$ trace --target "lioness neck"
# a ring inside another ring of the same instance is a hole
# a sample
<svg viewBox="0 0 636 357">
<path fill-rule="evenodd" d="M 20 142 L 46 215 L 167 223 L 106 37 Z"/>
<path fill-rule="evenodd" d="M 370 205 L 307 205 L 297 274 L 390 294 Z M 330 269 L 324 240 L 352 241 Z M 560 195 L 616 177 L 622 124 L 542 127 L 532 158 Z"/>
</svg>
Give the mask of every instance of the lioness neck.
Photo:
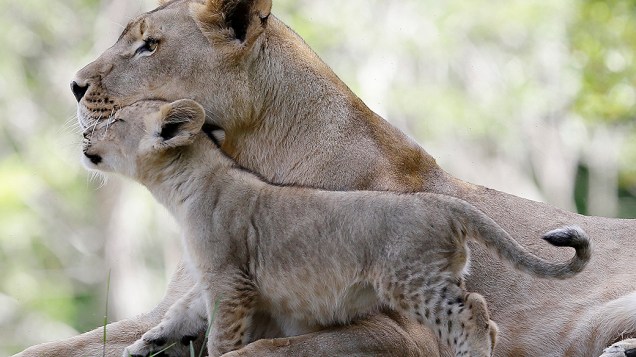
<svg viewBox="0 0 636 357">
<path fill-rule="evenodd" d="M 271 18 L 266 31 L 254 52 L 248 78 L 251 93 L 258 93 L 250 112 L 241 120 L 228 121 L 223 149 L 242 165 L 276 183 L 316 185 L 329 189 L 363 189 L 420 191 L 435 177 L 442 173 L 432 157 L 402 133 L 370 110 L 296 34 L 275 18 Z"/>
</svg>

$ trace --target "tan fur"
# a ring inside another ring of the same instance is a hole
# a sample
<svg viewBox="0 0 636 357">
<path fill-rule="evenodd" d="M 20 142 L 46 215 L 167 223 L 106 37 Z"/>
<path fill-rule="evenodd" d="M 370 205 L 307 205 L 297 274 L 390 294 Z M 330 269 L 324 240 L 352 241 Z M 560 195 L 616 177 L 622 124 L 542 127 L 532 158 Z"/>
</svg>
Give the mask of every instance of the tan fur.
<svg viewBox="0 0 636 357">
<path fill-rule="evenodd" d="M 583 231 L 572 227 L 549 232 L 543 237 L 550 243 L 577 248 L 575 257 L 569 263 L 548 263 L 528 253 L 492 220 L 465 202 L 448 196 L 426 193 L 399 194 L 367 191 L 338 192 L 296 187 L 280 187 L 266 183 L 225 156 L 202 129 L 206 117 L 203 108 L 192 100 L 180 100 L 160 106 L 161 102 L 140 102 L 120 110 L 110 119 L 86 130 L 85 161 L 89 168 L 123 174 L 144 184 L 172 213 L 183 227 L 186 255 L 197 277 L 199 287 L 171 307 L 161 323 L 124 351 L 123 356 L 147 356 L 162 350 L 169 342 L 182 343 L 185 326 L 183 316 L 188 315 L 186 324 L 215 315 L 207 348 L 211 357 L 233 351 L 251 339 L 253 316 L 259 312 L 270 314 L 287 335 L 311 332 L 325 327 L 348 324 L 383 307 L 390 307 L 433 329 L 443 342 L 454 349 L 457 356 L 489 357 L 494 348 L 497 328 L 490 319 L 484 299 L 478 294 L 467 294 L 462 285 L 468 259 L 467 237 L 476 239 L 515 267 L 543 277 L 566 278 L 581 271 L 590 259 L 589 240 Z M 207 313 L 194 313 L 197 293 L 203 294 Z"/>
<path fill-rule="evenodd" d="M 595 254 L 587 270 L 568 281 L 540 281 L 494 262 L 480 246 L 472 247 L 472 273 L 467 278 L 467 288 L 486 296 L 493 317 L 501 328 L 495 356 L 564 356 L 566 352 L 579 356 L 599 356 L 605 347 L 622 338 L 636 337 L 636 266 L 633 262 L 636 221 L 582 216 L 461 181 L 446 174 L 426 152 L 366 107 L 307 46 L 304 42 L 273 15 L 269 16 L 260 35 L 248 46 L 232 37 L 233 30 L 220 22 L 224 15 L 201 12 L 201 5 L 185 0 L 178 0 L 161 9 L 133 19 L 119 41 L 78 73 L 75 79 L 79 86 L 90 85 L 77 107 L 81 126 L 87 127 L 111 114 L 114 109 L 147 98 L 171 99 L 192 98 L 203 104 L 210 118 L 226 131 L 222 149 L 244 166 L 273 182 L 337 189 L 365 189 L 407 192 L 422 191 L 451 195 L 470 202 L 494 220 L 530 250 L 550 260 L 566 259 L 561 251 L 533 244 L 533 238 L 555 225 L 578 223 L 595 241 Z M 370 355 L 379 356 L 444 356 L 430 331 L 391 311 L 386 311 L 358 321 L 354 325 L 326 330 L 297 337 L 258 341 L 241 350 L 244 356 L 291 356 L 295 355 L 332 356 Z M 179 269 L 172 280 L 163 303 L 147 314 L 109 325 L 108 356 L 119 356 L 124 348 L 161 320 L 169 304 L 190 290 L 193 281 L 186 270 Z M 101 356 L 102 332 L 101 328 L 81 336 L 27 349 L 20 357 L 43 356 Z M 135 59 L 134 54 L 144 35 L 153 35 L 161 41 L 153 54 Z M 262 316 L 263 336 L 280 337 L 280 333 Z M 147 22 L 147 30 L 143 35 L 139 31 L 141 18 Z M 260 0 L 257 5 L 266 8 L 270 1 Z"/>
</svg>

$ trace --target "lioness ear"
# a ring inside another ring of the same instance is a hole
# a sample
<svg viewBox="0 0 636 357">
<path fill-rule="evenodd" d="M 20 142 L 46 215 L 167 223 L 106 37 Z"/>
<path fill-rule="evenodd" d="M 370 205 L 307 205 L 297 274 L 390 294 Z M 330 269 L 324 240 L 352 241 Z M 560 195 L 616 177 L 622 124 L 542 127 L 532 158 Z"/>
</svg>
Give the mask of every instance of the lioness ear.
<svg viewBox="0 0 636 357">
<path fill-rule="evenodd" d="M 272 0 L 207 0 L 205 5 L 200 5 L 194 9 L 194 15 L 203 33 L 210 37 L 218 37 L 213 34 L 215 29 L 223 28 L 232 30 L 233 38 L 237 39 L 242 43 L 251 44 L 263 31 L 267 24 L 267 21 L 271 12 Z"/>
<path fill-rule="evenodd" d="M 147 117 L 146 127 L 156 139 L 155 147 L 161 147 L 165 148 L 182 146 L 187 145 L 193 142 L 196 135 L 201 132 L 205 119 L 205 112 L 202 106 L 193 100 L 187 99 L 183 99 L 167 104 L 163 105 L 157 115 Z"/>
</svg>

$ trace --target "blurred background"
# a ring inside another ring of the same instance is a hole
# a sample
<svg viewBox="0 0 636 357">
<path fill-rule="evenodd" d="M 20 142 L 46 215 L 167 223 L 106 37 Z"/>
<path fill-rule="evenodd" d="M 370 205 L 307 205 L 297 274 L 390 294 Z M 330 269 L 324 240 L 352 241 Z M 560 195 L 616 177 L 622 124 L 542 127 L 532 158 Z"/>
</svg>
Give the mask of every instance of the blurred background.
<svg viewBox="0 0 636 357">
<path fill-rule="evenodd" d="M 274 0 L 274 13 L 295 29 L 370 107 L 417 140 L 447 171 L 462 179 L 584 214 L 636 218 L 636 0 L 505 0 L 347 0 Z M 155 1 L 105 0 L 0 0 L 0 251 L 0 356 L 9 355 L 35 343 L 67 337 L 103 325 L 109 273 L 108 320 L 112 321 L 144 312 L 160 300 L 179 256 L 178 230 L 171 218 L 139 185 L 116 178 L 93 177 L 79 165 L 81 136 L 76 125 L 74 99 L 68 87 L 73 74 L 114 42 L 129 18 L 155 7 Z"/>
</svg>

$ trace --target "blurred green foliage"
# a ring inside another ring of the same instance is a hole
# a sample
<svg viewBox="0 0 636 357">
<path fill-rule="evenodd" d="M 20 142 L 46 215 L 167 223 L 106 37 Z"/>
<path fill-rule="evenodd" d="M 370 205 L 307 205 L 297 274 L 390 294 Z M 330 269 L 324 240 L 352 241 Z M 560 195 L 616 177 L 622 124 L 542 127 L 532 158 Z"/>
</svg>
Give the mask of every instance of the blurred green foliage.
<svg viewBox="0 0 636 357">
<path fill-rule="evenodd" d="M 620 0 L 598 1 L 584 0 L 581 4 L 569 32 L 574 67 L 581 72 L 582 84 L 574 104 L 574 110 L 578 113 L 591 125 L 607 125 L 625 133 L 625 146 L 621 153 L 622 160 L 619 189 L 622 198 L 636 195 L 636 122 L 636 52 L 636 0 Z M 630 200 L 629 211 L 633 214 L 636 204 Z"/>
<path fill-rule="evenodd" d="M 634 19 L 636 12 L 636 0 L 611 0 L 609 1 L 584 1 L 569 31 L 573 58 L 573 65 L 582 71 L 582 85 L 573 108 L 583 117 L 591 122 L 616 125 L 625 124 L 633 125 L 636 114 L 636 66 L 633 65 L 636 54 L 633 47 L 636 42 L 636 23 Z"/>
<path fill-rule="evenodd" d="M 636 214 L 636 0 L 565 0 L 558 2 L 531 0 L 489 1 L 354 0 L 348 1 L 274 0 L 274 13 L 295 29 L 368 105 L 421 142 L 443 167 L 458 177 L 581 212 L 635 218 Z M 101 180 L 92 180 L 79 163 L 80 136 L 75 126 L 74 101 L 67 85 L 77 70 L 114 42 L 125 20 L 155 5 L 151 0 L 132 2 L 122 0 L 0 1 L 0 179 L 0 355 L 8 355 L 36 343 L 68 336 L 100 326 L 103 318 L 108 271 L 113 268 L 110 320 L 147 310 L 160 298 L 178 255 L 175 227 L 166 226 L 167 216 L 141 188 L 114 178 L 102 187 Z"/>
<path fill-rule="evenodd" d="M 72 101 L 66 94 L 71 67 L 91 49 L 93 39 L 77 29 L 91 27 L 97 13 L 98 1 L 68 1 L 64 2 L 16 1 L 1 0 L 0 5 L 0 46 L 3 50 L 0 56 L 0 205 L 0 319 L 0 355 L 5 355 L 46 339 L 66 336 L 76 331 L 94 327 L 101 310 L 103 296 L 99 283 L 104 270 L 99 251 L 101 243 L 89 241 L 95 235 L 89 222 L 95 222 L 95 190 L 87 182 L 85 173 L 77 164 L 77 154 L 74 145 L 78 140 L 72 131 L 73 115 Z M 95 266 L 93 271 L 86 270 L 85 266 Z"/>
</svg>

